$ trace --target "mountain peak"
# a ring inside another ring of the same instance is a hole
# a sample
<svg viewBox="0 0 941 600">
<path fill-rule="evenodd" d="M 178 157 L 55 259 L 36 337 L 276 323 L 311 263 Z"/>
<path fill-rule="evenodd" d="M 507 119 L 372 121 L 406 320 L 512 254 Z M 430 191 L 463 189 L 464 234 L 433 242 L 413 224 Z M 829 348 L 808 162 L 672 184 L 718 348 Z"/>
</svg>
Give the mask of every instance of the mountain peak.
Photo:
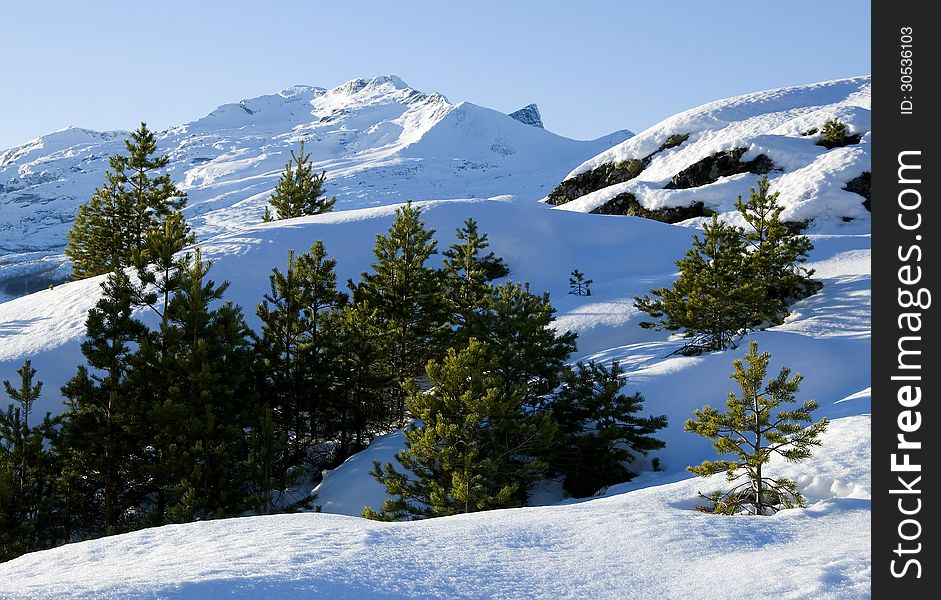
<svg viewBox="0 0 941 600">
<path fill-rule="evenodd" d="M 510 117 L 522 123 L 543 129 L 544 127 L 539 110 L 535 103 L 532 103 L 516 111 L 508 114 Z"/>
<path fill-rule="evenodd" d="M 383 76 L 377 76 L 369 79 L 357 78 L 349 81 L 329 91 L 336 93 L 344 93 L 350 95 L 358 94 L 366 90 L 384 90 L 388 91 L 399 90 L 413 90 L 410 86 L 400 78 L 394 75 L 387 75 Z"/>
</svg>

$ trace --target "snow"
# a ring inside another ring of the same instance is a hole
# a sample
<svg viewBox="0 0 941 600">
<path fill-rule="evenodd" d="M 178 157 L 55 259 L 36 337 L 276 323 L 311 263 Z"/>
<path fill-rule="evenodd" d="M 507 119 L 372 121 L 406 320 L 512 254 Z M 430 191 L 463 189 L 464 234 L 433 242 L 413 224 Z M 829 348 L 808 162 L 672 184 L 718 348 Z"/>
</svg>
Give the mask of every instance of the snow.
<svg viewBox="0 0 941 600">
<path fill-rule="evenodd" d="M 221 106 L 203 118 L 157 133 L 158 151 L 170 156 L 169 173 L 188 196 L 187 218 L 201 239 L 260 222 L 264 206 L 292 152 L 303 139 L 316 169 L 327 171 L 326 193 L 337 196 L 337 210 L 429 199 L 484 197 L 509 194 L 535 200 L 545 195 L 573 166 L 632 135 L 625 130 L 591 141 L 575 141 L 523 124 L 507 115 L 468 103 L 452 104 L 442 94 L 415 91 L 396 76 L 383 76 L 370 79 L 356 79 L 330 90 L 300 85 L 273 94 Z M 56 281 L 68 276 L 61 253 L 78 206 L 88 201 L 96 187 L 102 184 L 109 156 L 123 151 L 128 132 L 97 132 L 70 127 L 0 153 L 0 301 L 16 296 L 16 290 L 7 290 L 3 282 L 24 273 L 55 272 Z M 35 263 L 27 253 L 40 253 L 55 265 Z"/>
<path fill-rule="evenodd" d="M 810 265 L 825 285 L 820 293 L 797 303 L 785 324 L 748 336 L 772 354 L 770 375 L 785 365 L 804 375 L 799 398 L 818 401 L 817 416 L 832 419 L 822 444 L 806 462 L 770 464 L 772 474 L 794 479 L 809 505 L 768 517 L 721 517 L 695 511 L 699 493 L 723 488 L 724 477 L 694 478 L 684 469 L 714 455 L 710 441 L 683 431 L 683 422 L 704 405 L 720 406 L 734 386 L 731 362 L 745 354 L 747 346 L 697 357 L 670 356 L 683 341 L 637 326 L 647 317 L 633 308 L 633 298 L 676 278 L 675 262 L 688 248 L 696 221 L 674 226 L 633 217 L 605 216 L 552 208 L 520 194 L 460 198 L 467 180 L 444 181 L 446 162 L 430 158 L 448 150 L 448 140 L 460 139 L 469 158 L 488 152 L 498 132 L 516 152 L 503 158 L 540 169 L 536 154 L 518 150 L 545 143 L 550 164 L 568 141 L 469 103 L 453 106 L 416 142 L 404 145 L 395 157 L 424 165 L 403 187 L 414 190 L 431 181 L 440 184 L 438 199 L 421 202 L 423 220 L 437 230 L 438 250 L 448 247 L 465 218 L 474 217 L 511 270 L 509 278 L 549 292 L 557 312 L 556 328 L 579 333 L 577 360 L 620 361 L 628 375 L 624 390 L 645 395 L 644 413 L 668 415 L 669 426 L 657 434 L 668 446 L 635 463 L 641 475 L 587 500 L 562 499 L 553 481 L 540 487 L 531 507 L 403 523 L 374 523 L 358 517 L 365 505 L 379 508 L 385 490 L 368 475 L 374 461 L 389 462 L 404 442 L 401 432 L 389 433 L 326 475 L 315 490 L 320 513 L 240 518 L 164 527 L 69 545 L 0 564 L 0 598 L 591 598 L 868 598 L 870 594 L 871 241 L 867 213 L 849 224 L 835 217 L 851 206 L 837 184 L 868 161 L 868 132 L 859 145 L 825 153 L 809 139 L 790 139 L 823 114 L 837 114 L 868 131 L 868 77 L 760 93 L 714 103 L 674 117 L 606 155 L 656 149 L 676 123 L 703 134 L 663 154 L 664 160 L 686 151 L 682 169 L 695 159 L 687 144 L 728 128 L 792 169 L 776 175 L 774 188 L 790 194 L 789 211 L 814 219 Z M 244 307 L 251 326 L 272 267 L 283 267 L 289 249 L 304 250 L 323 239 L 341 283 L 369 268 L 373 240 L 391 224 L 397 206 L 371 196 L 349 210 L 273 223 L 257 223 L 264 181 L 271 183 L 289 143 L 276 150 L 219 143 L 220 150 L 199 172 L 213 192 L 219 210 L 206 208 L 201 248 L 214 262 L 211 278 L 233 282 L 227 297 Z M 56 392 L 81 361 L 79 349 L 85 314 L 98 297 L 99 278 L 61 285 L 0 304 L 0 379 L 12 379 L 24 358 L 31 358 L 46 386 L 35 410 L 58 412 L 63 408 Z M 340 95 L 366 104 L 408 92 L 397 79 L 351 81 L 347 89 L 300 88 L 245 105 L 254 112 L 341 109 Z M 737 175 L 697 190 L 660 191 L 701 194 L 727 209 L 730 192 L 746 193 L 754 179 Z M 568 295 L 568 275 L 576 267 L 594 281 L 591 296 Z M 214 117 L 235 127 L 252 116 L 234 104 Z M 370 134 L 372 140 L 392 140 L 406 110 Z M 495 179 L 492 188 L 513 191 L 512 179 Z M 416 103 L 439 104 L 445 99 L 414 96 Z M 360 175 L 377 183 L 377 166 Z M 655 456 L 663 470 L 650 470 Z"/>
<path fill-rule="evenodd" d="M 427 598 L 709 598 L 829 598 L 842 600 L 869 597 L 870 505 L 868 487 L 868 417 L 858 416 L 834 422 L 812 465 L 795 465 L 788 470 L 813 502 L 808 508 L 781 512 L 773 517 L 722 517 L 695 512 L 698 491 L 713 483 L 690 479 L 630 491 L 610 489 L 608 497 L 568 505 L 488 512 L 407 523 L 379 523 L 348 516 L 315 513 L 221 520 L 151 529 L 30 554 L 0 566 L 0 596 L 22 598 L 298 598 L 321 597 L 358 599 Z M 825 467 L 825 480 L 816 474 Z"/>
<path fill-rule="evenodd" d="M 771 159 L 776 169 L 768 174 L 772 193 L 780 192 L 779 201 L 785 209 L 781 218 L 790 221 L 813 220 L 812 227 L 826 230 L 867 231 L 871 215 L 862 205 L 863 197 L 843 189 L 845 184 L 865 171 L 871 171 L 871 81 L 868 76 L 758 92 L 712 102 L 671 117 L 584 162 L 569 173 L 566 179 L 608 163 L 652 155 L 672 135 L 689 134 L 689 138 L 678 146 L 656 153 L 644 171 L 635 179 L 598 190 L 559 206 L 557 210 L 589 212 L 620 193 L 631 192 L 644 207 L 651 209 L 688 205 L 700 201 L 726 219 L 735 220 L 734 203 L 739 194 L 747 197 L 749 188 L 755 186 L 756 175 L 748 173 L 720 179 L 714 183 L 691 189 L 663 189 L 674 175 L 700 160 L 718 152 L 741 148 L 747 149 L 741 160 L 750 161 L 762 153 Z M 811 129 L 820 129 L 825 121 L 835 118 L 847 125 L 848 133 L 862 135 L 860 143 L 830 150 L 815 145 L 821 134 L 806 135 Z"/>
</svg>

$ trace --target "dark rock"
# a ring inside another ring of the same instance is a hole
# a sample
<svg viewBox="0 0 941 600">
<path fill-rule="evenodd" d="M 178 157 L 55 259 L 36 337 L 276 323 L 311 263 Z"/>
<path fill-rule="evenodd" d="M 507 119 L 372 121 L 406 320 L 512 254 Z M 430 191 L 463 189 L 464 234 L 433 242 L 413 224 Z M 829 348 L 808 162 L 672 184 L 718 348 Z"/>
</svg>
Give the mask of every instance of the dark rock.
<svg viewBox="0 0 941 600">
<path fill-rule="evenodd" d="M 787 229 L 788 233 L 795 235 L 799 235 L 808 228 L 812 221 L 811 219 L 808 219 L 800 221 L 782 221 L 782 225 Z"/>
<path fill-rule="evenodd" d="M 655 156 L 666 149 L 677 147 L 688 139 L 690 134 L 676 134 L 669 136 L 665 142 L 655 151 L 641 159 L 644 166 L 649 166 Z"/>
<path fill-rule="evenodd" d="M 847 182 L 843 189 L 863 196 L 865 200 L 862 203 L 866 210 L 871 212 L 871 172 L 865 170 L 861 175 Z"/>
<path fill-rule="evenodd" d="M 741 158 L 747 150 L 746 148 L 736 148 L 714 154 L 699 161 L 676 174 L 665 187 L 665 189 L 686 189 L 698 187 L 712 183 L 723 177 L 749 172 L 758 175 L 767 174 L 776 168 L 770 158 L 763 154 L 758 155 L 753 161 L 742 162 Z"/>
<path fill-rule="evenodd" d="M 529 104 L 521 109 L 509 114 L 510 117 L 522 123 L 543 129 L 544 129 L 544 125 L 541 119 L 541 115 L 536 104 Z"/>
<path fill-rule="evenodd" d="M 675 134 L 668 137 L 666 141 L 654 152 L 641 159 L 632 158 L 614 163 L 606 163 L 592 170 L 575 176 L 559 184 L 548 196 L 548 203 L 557 206 L 569 202 L 587 194 L 615 184 L 625 182 L 635 178 L 647 167 L 656 155 L 664 150 L 678 146 L 689 138 L 689 134 Z M 601 214 L 623 214 L 617 212 Z"/>
<path fill-rule="evenodd" d="M 587 194 L 618 183 L 623 183 L 636 177 L 639 172 L 629 168 L 625 168 L 628 160 L 617 164 L 613 163 L 607 163 L 589 171 L 577 175 L 559 184 L 548 196 L 547 200 L 549 204 L 556 206 L 564 204 Z"/>
<path fill-rule="evenodd" d="M 712 216 L 714 212 L 705 208 L 703 202 L 695 202 L 689 206 L 671 207 L 651 210 L 643 207 L 632 193 L 624 192 L 607 201 L 602 205 L 591 211 L 592 214 L 616 215 L 636 216 L 668 223 L 675 223 L 696 217 Z"/>
<path fill-rule="evenodd" d="M 665 142 L 661 145 L 657 152 L 661 152 L 664 150 L 672 148 L 678 146 L 684 142 L 689 138 L 689 133 L 685 134 L 676 134 L 669 136 Z"/>
</svg>

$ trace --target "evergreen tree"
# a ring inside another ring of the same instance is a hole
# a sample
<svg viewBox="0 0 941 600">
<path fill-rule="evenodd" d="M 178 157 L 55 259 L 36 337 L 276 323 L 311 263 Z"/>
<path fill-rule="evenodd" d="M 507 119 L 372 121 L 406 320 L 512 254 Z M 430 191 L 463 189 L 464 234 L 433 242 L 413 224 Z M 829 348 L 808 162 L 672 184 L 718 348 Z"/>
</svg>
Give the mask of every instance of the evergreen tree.
<svg viewBox="0 0 941 600">
<path fill-rule="evenodd" d="M 830 119 L 825 122 L 821 132 L 823 137 L 816 143 L 828 149 L 839 147 L 847 146 L 847 129 L 846 125 L 837 119 Z"/>
<path fill-rule="evenodd" d="M 377 235 L 374 253 L 373 273 L 363 273 L 360 284 L 351 287 L 355 303 L 366 302 L 374 310 L 384 335 L 390 374 L 401 383 L 422 375 L 427 361 L 434 356 L 445 330 L 447 307 L 443 298 L 441 275 L 425 264 L 436 251 L 433 229 L 427 229 L 420 217 L 420 208 L 409 203 L 396 211 L 396 217 L 387 235 Z M 390 399 L 394 419 L 401 424 L 404 420 L 404 395 L 400 389 L 393 389 Z"/>
<path fill-rule="evenodd" d="M 29 419 L 33 404 L 40 396 L 42 382 L 32 383 L 36 372 L 27 359 L 17 372 L 20 376 L 20 384 L 17 389 L 8 381 L 2 382 L 6 393 L 13 401 L 5 412 L 0 412 L 0 562 L 11 559 L 26 552 L 52 547 L 59 541 L 53 497 L 53 489 L 57 458 L 49 448 L 58 422 L 47 413 L 41 421 L 31 426 Z"/>
<path fill-rule="evenodd" d="M 304 418 L 303 407 L 307 405 L 310 379 L 309 375 L 310 365 L 303 350 L 309 326 L 305 312 L 309 302 L 309 290 L 303 283 L 293 251 L 289 251 L 286 273 L 275 269 L 270 277 L 270 293 L 265 294 L 263 302 L 257 306 L 256 312 L 262 323 L 262 336 L 256 343 L 256 352 L 261 360 L 262 389 L 267 405 L 272 409 L 278 434 L 288 440 L 285 455 L 281 457 L 276 468 L 283 490 L 287 483 L 284 479 L 289 471 L 303 462 L 302 439 L 309 433 L 303 423 Z"/>
<path fill-rule="evenodd" d="M 694 234 L 693 246 L 677 264 L 681 274 L 672 287 L 651 291 L 651 296 L 635 297 L 635 306 L 659 321 L 641 323 L 642 327 L 673 330 L 684 329 L 687 336 L 695 338 L 680 351 L 685 354 L 696 354 L 705 351 L 722 350 L 734 345 L 736 338 L 751 329 L 769 324 L 781 324 L 787 315 L 789 303 L 818 292 L 822 285 L 811 278 L 813 271 L 802 267 L 813 247 L 807 237 L 798 235 L 779 220 L 784 208 L 777 204 L 778 193 L 769 194 L 770 182 L 766 176 L 758 181 L 757 190 L 752 187 L 748 201 L 738 197 L 736 206 L 749 226 L 747 230 L 725 224 L 713 216 L 711 223 L 704 225 L 702 240 Z"/>
<path fill-rule="evenodd" d="M 490 282 L 506 276 L 509 272 L 502 258 L 496 257 L 493 251 L 483 254 L 489 246 L 487 235 L 479 233 L 477 222 L 470 218 L 455 232 L 459 242 L 453 244 L 443 253 L 444 259 L 443 269 L 445 292 L 450 308 L 452 324 L 457 327 L 457 333 L 452 336 L 451 344 L 455 347 L 463 347 L 468 340 L 466 333 L 468 324 L 479 318 L 481 310 L 491 292 Z"/>
<path fill-rule="evenodd" d="M 547 466 L 547 447 L 555 430 L 550 416 L 551 392 L 559 388 L 567 368 L 566 362 L 576 347 L 576 334 L 572 332 L 558 333 L 553 324 L 555 309 L 550 303 L 548 294 L 536 295 L 530 292 L 528 285 L 524 286 L 509 281 L 493 289 L 485 302 L 480 318 L 468 328 L 470 336 L 477 339 L 487 347 L 492 362 L 488 372 L 498 384 L 505 400 L 512 399 L 513 409 L 489 422 L 494 452 L 506 457 L 496 475 L 501 488 L 511 484 L 515 490 L 514 502 L 524 504 L 532 484 L 545 474 Z M 521 414 L 528 415 L 527 419 L 516 418 Z"/>
<path fill-rule="evenodd" d="M 140 412 L 127 385 L 133 347 L 146 333 L 146 327 L 133 317 L 134 288 L 124 270 L 115 270 L 102 285 L 103 294 L 94 308 L 90 310 L 86 322 L 86 338 L 80 345 L 88 365 L 79 366 L 77 374 L 61 388 L 68 405 L 60 444 L 67 471 L 82 474 L 82 480 L 74 482 L 85 490 L 72 489 L 85 502 L 74 509 L 76 522 L 82 523 L 85 535 L 109 534 L 132 530 L 135 526 L 135 507 L 140 506 L 142 485 L 140 468 L 143 444 L 136 436 L 140 431 Z"/>
<path fill-rule="evenodd" d="M 590 285 L 594 281 L 590 279 L 585 279 L 585 275 L 577 269 L 574 269 L 571 273 L 569 281 L 570 287 L 570 294 L 581 296 L 591 296 Z"/>
<path fill-rule="evenodd" d="M 560 433 L 552 454 L 553 466 L 565 476 L 564 489 L 573 497 L 585 497 L 609 485 L 630 480 L 635 475 L 624 466 L 635 461 L 636 454 L 647 455 L 649 451 L 663 448 L 665 443 L 651 435 L 668 424 L 666 415 L 643 417 L 636 415 L 641 411 L 644 399 L 640 393 L 628 395 L 621 393 L 624 372 L 616 360 L 609 369 L 592 361 L 587 364 L 579 363 L 574 370 L 568 370 L 561 388 L 555 396 L 551 409 L 554 420 L 559 424 Z"/>
<path fill-rule="evenodd" d="M 169 161 L 169 157 L 165 155 L 155 156 L 157 149 L 155 134 L 142 122 L 139 128 L 131 133 L 131 139 L 124 141 L 128 155 L 124 162 L 127 185 L 125 190 L 126 194 L 120 198 L 127 204 L 132 219 L 126 224 L 132 247 L 139 248 L 143 246 L 147 235 L 152 229 L 159 228 L 163 221 L 172 214 L 178 213 L 186 206 L 186 196 L 175 185 L 168 173 L 156 174 L 159 170 L 165 169 Z"/>
<path fill-rule="evenodd" d="M 400 417 L 391 413 L 392 407 L 386 402 L 388 391 L 397 385 L 387 362 L 385 335 L 378 312 L 370 307 L 367 301 L 345 305 L 338 315 L 338 334 L 339 346 L 336 357 L 339 376 L 334 397 L 335 404 L 330 413 L 333 418 L 331 429 L 336 432 L 338 443 L 335 458 L 337 464 L 368 446 L 373 435 L 387 429 L 389 424 Z"/>
<path fill-rule="evenodd" d="M 179 291 L 173 295 L 167 308 L 167 327 L 156 334 L 164 343 L 149 341 L 149 347 L 165 345 L 167 351 L 163 362 L 155 365 L 168 385 L 159 385 L 154 396 L 157 401 L 149 416 L 156 430 L 154 451 L 161 456 L 163 482 L 168 517 L 177 522 L 238 515 L 250 503 L 246 472 L 249 450 L 244 433 L 255 424 L 250 408 L 253 404 L 251 368 L 252 354 L 248 329 L 240 308 L 222 299 L 229 283 L 218 285 L 206 278 L 212 264 L 202 260 L 199 248 L 180 264 L 181 279 Z"/>
<path fill-rule="evenodd" d="M 121 200 L 126 180 L 122 156 L 110 157 L 110 169 L 105 174 L 106 181 L 102 186 L 96 189 L 88 203 L 80 206 L 73 222 L 73 226 L 67 233 L 67 243 L 64 253 L 72 262 L 72 278 L 77 280 L 108 272 L 118 265 L 130 254 L 130 239 L 125 237 L 120 224 L 130 219 L 130 215 L 119 213 L 119 209 L 126 207 Z"/>
<path fill-rule="evenodd" d="M 673 287 L 651 290 L 654 300 L 646 295 L 642 298 L 635 297 L 635 306 L 659 321 L 641 323 L 641 327 L 672 330 L 684 329 L 687 336 L 695 338 L 682 350 L 687 354 L 726 349 L 734 344 L 735 339 L 761 319 L 756 310 L 762 305 L 763 288 L 754 278 L 746 257 L 746 249 L 742 230 L 724 223 L 713 216 L 712 221 L 704 226 L 703 237 L 693 235 L 693 246 L 677 264 L 681 272 Z"/>
<path fill-rule="evenodd" d="M 547 293 L 536 295 L 531 292 L 527 283 L 524 287 L 509 281 L 495 288 L 485 302 L 483 315 L 479 322 L 471 328 L 470 334 L 488 345 L 494 357 L 494 370 L 508 391 L 519 382 L 526 385 L 525 403 L 532 408 L 539 408 L 548 394 L 559 386 L 564 373 L 566 360 L 576 348 L 576 333 L 570 332 L 558 333 L 553 325 L 555 309 L 551 304 Z"/>
<path fill-rule="evenodd" d="M 453 243 L 444 253 L 444 268 L 448 281 L 448 288 L 460 306 L 473 306 L 479 303 L 486 294 L 486 284 L 509 274 L 509 270 L 502 258 L 496 256 L 493 251 L 483 254 L 489 246 L 487 233 L 480 233 L 476 220 L 469 218 L 464 221 L 464 226 L 456 230 L 457 242 Z"/>
<path fill-rule="evenodd" d="M 142 122 L 140 126 L 125 143 L 127 156 L 118 154 L 110 158 L 105 184 L 98 188 L 89 202 L 79 208 L 73 227 L 69 232 L 65 253 L 73 262 L 73 278 L 78 279 L 106 273 L 130 265 L 135 251 L 142 248 L 150 231 L 158 228 L 172 214 L 179 213 L 186 204 L 185 196 L 175 185 L 168 174 L 156 175 L 157 171 L 165 168 L 169 160 L 167 156 L 156 156 L 156 137 Z"/>
<path fill-rule="evenodd" d="M 136 304 L 143 306 L 147 306 L 163 320 L 170 297 L 178 287 L 180 279 L 178 255 L 186 245 L 194 243 L 195 239 L 181 213 L 172 213 L 160 225 L 148 231 L 142 247 L 133 250 L 132 259 L 140 284 Z"/>
<path fill-rule="evenodd" d="M 704 477 L 725 472 L 730 483 L 745 480 L 726 491 L 702 495 L 713 504 L 702 510 L 724 514 L 735 514 L 744 511 L 758 516 L 804 504 L 793 481 L 783 478 L 770 478 L 763 469 L 774 453 L 793 463 L 811 457 L 811 449 L 821 443 L 819 437 L 826 429 L 828 422 L 825 418 L 814 423 L 811 414 L 817 407 L 817 403 L 810 399 L 792 410 L 778 409 L 784 404 L 794 403 L 802 377 L 783 367 L 776 379 L 764 383 L 771 355 L 767 352 L 758 355 L 758 343 L 752 342 L 744 361 L 734 360 L 734 372 L 731 376 L 739 385 L 742 393 L 738 396 L 730 392 L 726 402 L 727 412 L 722 413 L 710 406 L 694 411 L 694 418 L 686 421 L 685 430 L 710 438 L 719 455 L 733 455 L 732 460 L 704 461 L 701 465 L 688 467 L 691 472 Z"/>
<path fill-rule="evenodd" d="M 309 452 L 332 433 L 328 425 L 332 419 L 333 397 L 338 376 L 336 364 L 337 330 L 337 312 L 346 301 L 346 296 L 336 290 L 335 261 L 327 258 L 323 244 L 317 241 L 310 251 L 295 258 L 293 251 L 289 253 L 287 270 L 283 273 L 275 269 L 270 279 L 271 290 L 257 308 L 257 313 L 262 322 L 262 334 L 255 344 L 260 361 L 263 394 L 274 413 L 279 432 L 289 440 L 281 471 L 282 475 L 310 460 L 322 468 L 330 458 L 309 456 Z"/>
<path fill-rule="evenodd" d="M 430 361 L 427 370 L 433 388 L 423 393 L 412 381 L 407 383 L 409 412 L 418 419 L 405 429 L 405 448 L 395 456 L 406 472 L 398 472 L 391 463 L 381 467 L 378 461 L 374 462 L 373 476 L 386 486 L 388 495 L 395 497 L 385 502 L 380 512 L 365 508 L 364 517 L 387 520 L 440 516 L 521 505 L 520 488 L 529 482 L 514 477 L 516 467 L 511 464 L 513 453 L 526 454 L 539 444 L 543 447 L 554 432 L 548 419 L 543 415 L 528 415 L 523 409 L 526 386 L 518 384 L 508 391 L 492 373 L 491 349 L 472 338 L 467 347 L 460 351 L 451 348 L 442 362 Z M 507 435 L 519 441 L 518 433 L 525 432 L 530 436 L 526 443 L 509 446 L 506 442 Z"/>
<path fill-rule="evenodd" d="M 751 187 L 749 199 L 744 201 L 740 195 L 735 205 L 749 226 L 743 234 L 750 251 L 746 258 L 753 282 L 763 289 L 759 297 L 760 301 L 755 310 L 758 319 L 775 324 L 781 324 L 788 313 L 787 306 L 796 300 L 815 294 L 823 285 L 812 279 L 813 271 L 802 267 L 813 247 L 809 239 L 790 230 L 780 219 L 783 208 L 777 202 L 779 192 L 769 194 L 770 182 L 766 175 L 757 182 L 757 190 Z"/>
<path fill-rule="evenodd" d="M 274 215 L 267 206 L 262 220 L 270 221 L 324 213 L 331 211 L 336 201 L 335 197 L 328 198 L 324 197 L 323 185 L 325 181 L 325 171 L 318 175 L 313 170 L 309 154 L 304 153 L 304 142 L 301 140 L 299 152 L 291 151 L 291 159 L 287 164 L 269 201 L 271 207 L 275 209 Z"/>
<path fill-rule="evenodd" d="M 250 489 L 247 501 L 249 509 L 258 514 L 271 514 L 279 510 L 292 510 L 302 507 L 307 507 L 312 500 L 309 496 L 300 494 L 295 498 L 291 486 L 297 484 L 300 478 L 298 472 L 284 472 L 284 457 L 288 449 L 288 436 L 277 426 L 272 408 L 266 406 L 261 410 L 256 423 L 249 433 L 247 441 L 248 453 L 246 464 L 246 478 Z"/>
</svg>

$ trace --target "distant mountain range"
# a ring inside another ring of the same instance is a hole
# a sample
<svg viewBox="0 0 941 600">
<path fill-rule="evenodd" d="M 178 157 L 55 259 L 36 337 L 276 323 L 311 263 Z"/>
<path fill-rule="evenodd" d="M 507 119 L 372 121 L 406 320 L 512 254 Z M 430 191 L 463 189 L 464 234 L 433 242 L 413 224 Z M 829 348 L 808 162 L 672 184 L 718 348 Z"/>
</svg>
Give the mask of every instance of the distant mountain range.
<svg viewBox="0 0 941 600">
<path fill-rule="evenodd" d="M 293 150 L 303 140 L 317 168 L 327 172 L 326 193 L 337 196 L 337 210 L 425 199 L 476 198 L 507 195 L 536 200 L 545 196 L 564 175 L 587 159 L 629 138 L 633 133 L 622 130 L 592 141 L 571 140 L 545 130 L 538 109 L 534 104 L 508 115 L 466 102 L 452 104 L 441 94 L 419 92 L 394 75 L 354 80 L 332 89 L 297 86 L 269 95 L 221 106 L 201 119 L 163 131 L 158 136 L 158 151 L 170 156 L 169 173 L 189 197 L 186 215 L 201 239 L 259 222 L 267 200 Z M 0 153 L 0 301 L 58 282 L 68 273 L 61 253 L 75 213 L 103 181 L 109 156 L 124 151 L 125 131 L 100 132 L 69 127 Z"/>
</svg>

